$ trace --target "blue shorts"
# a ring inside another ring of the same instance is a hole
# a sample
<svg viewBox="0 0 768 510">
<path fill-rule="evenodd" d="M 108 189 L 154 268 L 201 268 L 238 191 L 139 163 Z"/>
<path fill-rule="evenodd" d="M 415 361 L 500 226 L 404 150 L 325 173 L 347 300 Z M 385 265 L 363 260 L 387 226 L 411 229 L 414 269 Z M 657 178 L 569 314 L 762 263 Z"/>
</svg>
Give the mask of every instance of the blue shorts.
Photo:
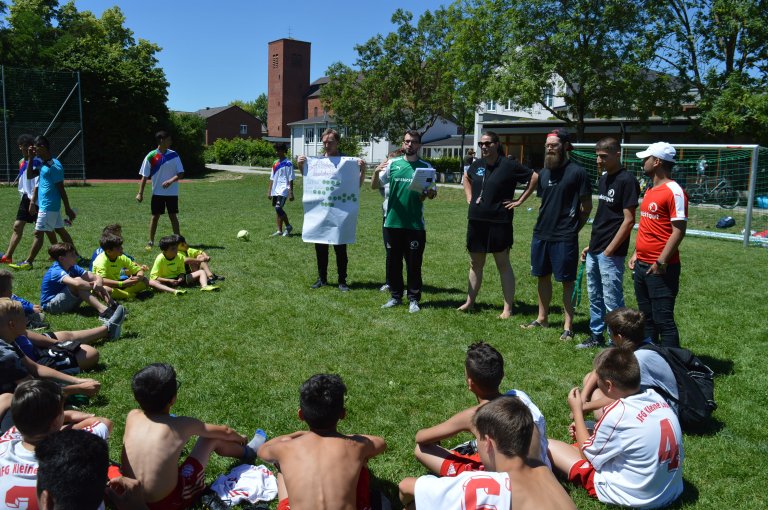
<svg viewBox="0 0 768 510">
<path fill-rule="evenodd" d="M 547 241 L 539 240 L 534 236 L 531 242 L 531 274 L 538 277 L 553 274 L 557 282 L 570 282 L 576 280 L 579 258 L 579 252 L 578 239 L 563 241 Z"/>
</svg>

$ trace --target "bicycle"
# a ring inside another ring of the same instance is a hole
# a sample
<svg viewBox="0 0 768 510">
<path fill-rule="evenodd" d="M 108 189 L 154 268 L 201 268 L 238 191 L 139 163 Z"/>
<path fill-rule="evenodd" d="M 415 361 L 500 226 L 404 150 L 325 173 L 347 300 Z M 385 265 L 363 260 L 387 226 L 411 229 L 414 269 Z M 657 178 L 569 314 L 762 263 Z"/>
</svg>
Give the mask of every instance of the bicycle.
<svg viewBox="0 0 768 510">
<path fill-rule="evenodd" d="M 726 209 L 732 209 L 738 206 L 740 198 L 739 193 L 736 189 L 732 187 L 728 179 L 722 176 L 714 187 L 709 188 L 709 179 L 705 177 L 701 183 L 690 187 L 687 191 L 690 202 L 694 204 L 702 204 L 708 202 L 713 202 Z"/>
</svg>

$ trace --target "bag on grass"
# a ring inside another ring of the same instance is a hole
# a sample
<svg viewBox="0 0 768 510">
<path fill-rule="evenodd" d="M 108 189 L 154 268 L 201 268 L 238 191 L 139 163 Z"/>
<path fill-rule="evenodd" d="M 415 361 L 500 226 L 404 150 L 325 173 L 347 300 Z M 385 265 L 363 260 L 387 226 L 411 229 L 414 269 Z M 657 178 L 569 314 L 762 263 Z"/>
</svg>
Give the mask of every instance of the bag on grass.
<svg viewBox="0 0 768 510">
<path fill-rule="evenodd" d="M 684 348 L 666 347 L 661 347 L 651 344 L 645 344 L 639 348 L 655 351 L 667 362 L 675 376 L 678 390 L 678 398 L 676 399 L 659 387 L 653 388 L 666 399 L 676 402 L 678 406 L 678 417 L 683 430 L 690 431 L 699 429 L 709 420 L 717 405 L 714 399 L 714 372 L 690 351 Z"/>
</svg>

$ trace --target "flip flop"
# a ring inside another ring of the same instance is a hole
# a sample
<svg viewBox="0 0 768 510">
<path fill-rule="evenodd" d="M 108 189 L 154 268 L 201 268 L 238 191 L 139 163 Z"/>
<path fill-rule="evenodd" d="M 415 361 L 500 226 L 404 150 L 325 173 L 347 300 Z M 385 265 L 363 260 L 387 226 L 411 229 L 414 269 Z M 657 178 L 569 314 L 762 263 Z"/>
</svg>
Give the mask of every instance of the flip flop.
<svg viewBox="0 0 768 510">
<path fill-rule="evenodd" d="M 521 328 L 526 329 L 545 328 L 549 327 L 548 324 L 543 324 L 536 320 L 534 320 L 529 323 L 521 325 Z"/>
</svg>

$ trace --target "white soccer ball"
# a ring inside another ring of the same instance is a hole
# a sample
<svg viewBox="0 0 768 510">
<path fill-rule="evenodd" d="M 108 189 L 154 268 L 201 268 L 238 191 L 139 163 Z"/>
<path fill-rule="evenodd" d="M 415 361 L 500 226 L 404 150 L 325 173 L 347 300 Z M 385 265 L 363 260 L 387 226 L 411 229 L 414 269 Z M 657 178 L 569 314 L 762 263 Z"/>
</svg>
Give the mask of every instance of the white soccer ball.
<svg viewBox="0 0 768 510">
<path fill-rule="evenodd" d="M 237 239 L 243 241 L 247 241 L 249 238 L 249 232 L 246 230 L 240 230 L 237 234 Z"/>
</svg>

